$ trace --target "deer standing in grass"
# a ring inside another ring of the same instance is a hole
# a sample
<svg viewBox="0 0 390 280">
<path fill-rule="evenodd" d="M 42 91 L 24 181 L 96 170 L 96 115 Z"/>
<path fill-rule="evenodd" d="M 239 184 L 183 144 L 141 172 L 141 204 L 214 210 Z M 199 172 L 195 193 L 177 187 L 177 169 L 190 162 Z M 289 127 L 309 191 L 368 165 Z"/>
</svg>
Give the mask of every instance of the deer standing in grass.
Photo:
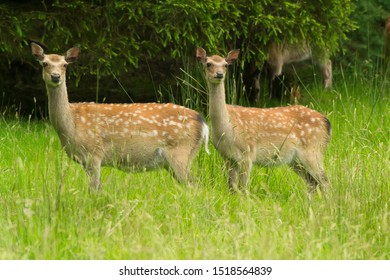
<svg viewBox="0 0 390 280">
<path fill-rule="evenodd" d="M 207 153 L 209 132 L 208 127 L 202 117 L 197 112 L 178 105 L 150 103 L 146 104 L 107 104 L 85 103 L 69 103 L 66 84 L 66 68 L 68 64 L 76 60 L 80 52 L 79 48 L 72 48 L 67 51 L 65 56 L 54 54 L 44 54 L 44 50 L 37 44 L 31 43 L 32 53 L 42 66 L 42 72 L 48 96 L 49 118 L 60 139 L 61 143 L 69 157 L 81 164 L 88 175 L 91 189 L 97 189 L 100 185 L 100 172 L 101 166 L 111 166 L 129 171 L 146 170 L 162 167 L 172 170 L 175 177 L 179 182 L 184 183 L 188 182 L 190 165 L 200 146 L 204 142 Z"/>
<path fill-rule="evenodd" d="M 245 75 L 245 84 L 249 93 L 249 97 L 252 102 L 258 102 L 260 95 L 260 84 L 261 76 L 265 70 L 268 70 L 268 84 L 269 98 L 271 99 L 280 93 L 275 92 L 274 85 L 276 78 L 282 75 L 284 66 L 289 64 L 301 62 L 312 58 L 314 62 L 320 66 L 323 78 L 323 84 L 325 89 L 330 89 L 332 86 L 332 63 L 327 52 L 321 51 L 313 51 L 311 47 L 306 43 L 298 44 L 289 44 L 285 42 L 278 44 L 272 42 L 267 45 L 267 51 L 268 55 L 266 63 L 262 69 L 258 70 L 253 60 L 246 66 L 247 72 Z"/>
<path fill-rule="evenodd" d="M 269 71 L 269 89 L 269 97 L 272 98 L 274 93 L 273 87 L 273 83 L 276 78 L 282 74 L 284 64 L 287 64 L 304 61 L 312 58 L 321 68 L 322 73 L 323 77 L 323 84 L 325 89 L 328 89 L 332 87 L 332 63 L 329 57 L 327 52 L 317 52 L 313 54 L 312 48 L 308 44 L 304 43 L 300 44 L 290 44 L 286 43 L 276 44 L 275 42 L 271 42 L 268 47 L 268 56 L 267 63 Z"/>
<path fill-rule="evenodd" d="M 265 109 L 227 105 L 225 99 L 225 89 L 224 82 L 228 66 L 236 61 L 240 50 L 231 50 L 225 58 L 215 55 L 208 57 L 205 50 L 201 48 L 197 48 L 196 56 L 199 61 L 203 63 L 209 92 L 209 112 L 212 128 L 212 142 L 216 148 L 225 160 L 229 174 L 229 185 L 232 190 L 240 190 L 248 184 L 251 170 L 254 163 L 266 166 L 285 164 L 292 166 L 296 173 L 305 179 L 309 187 L 309 192 L 314 192 L 317 186 L 327 186 L 328 184 L 323 165 L 324 152 L 330 138 L 331 130 L 330 123 L 326 117 L 319 113 L 303 106 L 294 106 Z"/>
</svg>

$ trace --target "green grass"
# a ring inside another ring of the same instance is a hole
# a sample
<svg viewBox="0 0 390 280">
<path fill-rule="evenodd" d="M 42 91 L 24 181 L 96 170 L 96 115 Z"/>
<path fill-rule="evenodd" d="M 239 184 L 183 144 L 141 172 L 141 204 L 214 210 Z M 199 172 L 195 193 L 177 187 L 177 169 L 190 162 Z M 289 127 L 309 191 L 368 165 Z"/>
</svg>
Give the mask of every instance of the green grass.
<svg viewBox="0 0 390 280">
<path fill-rule="evenodd" d="M 307 196 L 305 183 L 286 167 L 267 169 L 255 167 L 251 176 L 250 195 L 233 195 L 228 191 L 226 174 L 221 158 L 213 148 L 210 156 L 201 150 L 193 166 L 193 172 L 198 182 L 193 186 L 178 185 L 166 170 L 144 173 L 130 174 L 104 167 L 102 174 L 102 192 L 89 194 L 85 173 L 81 167 L 67 158 L 52 127 L 48 123 L 2 118 L 0 122 L 0 259 L 390 259 L 390 253 L 390 191 L 390 142 L 389 91 L 379 79 L 345 75 L 340 77 L 333 91 L 325 92 L 317 85 L 304 91 L 304 103 L 328 115 L 333 127 L 333 136 L 327 151 L 325 165 L 332 187 L 327 196 L 317 194 L 311 201 Z"/>
</svg>

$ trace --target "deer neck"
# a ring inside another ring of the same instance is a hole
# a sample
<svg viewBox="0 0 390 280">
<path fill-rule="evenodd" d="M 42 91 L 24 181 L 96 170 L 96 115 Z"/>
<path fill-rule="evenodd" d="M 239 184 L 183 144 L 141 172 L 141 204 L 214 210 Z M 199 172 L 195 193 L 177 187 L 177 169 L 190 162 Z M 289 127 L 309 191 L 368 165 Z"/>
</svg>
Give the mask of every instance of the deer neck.
<svg viewBox="0 0 390 280">
<path fill-rule="evenodd" d="M 232 128 L 226 103 L 225 90 L 224 82 L 217 83 L 217 84 L 209 82 L 208 84 L 209 90 L 209 111 L 210 117 L 212 124 L 213 130 L 213 134 L 219 138 L 224 135 L 229 136 L 232 132 Z"/>
<path fill-rule="evenodd" d="M 68 100 L 67 90 L 65 82 L 55 88 L 50 85 L 46 85 L 48 96 L 48 100 L 49 118 L 54 128 L 58 134 L 62 142 L 66 139 L 69 139 L 73 133 L 74 125 L 74 121 Z"/>
</svg>

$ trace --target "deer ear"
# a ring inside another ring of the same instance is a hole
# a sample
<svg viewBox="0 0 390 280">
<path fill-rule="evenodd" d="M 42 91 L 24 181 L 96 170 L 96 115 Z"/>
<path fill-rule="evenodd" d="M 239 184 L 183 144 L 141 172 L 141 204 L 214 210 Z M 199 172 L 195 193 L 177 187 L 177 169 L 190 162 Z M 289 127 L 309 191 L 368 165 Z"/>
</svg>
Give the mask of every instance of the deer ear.
<svg viewBox="0 0 390 280">
<path fill-rule="evenodd" d="M 225 59 L 228 64 L 233 64 L 238 58 L 240 51 L 241 50 L 238 49 L 230 51 Z"/>
<path fill-rule="evenodd" d="M 80 49 L 78 47 L 74 47 L 70 49 L 66 52 L 65 59 L 68 63 L 74 62 L 78 57 L 80 53 Z"/>
<path fill-rule="evenodd" d="M 32 42 L 31 44 L 31 48 L 32 54 L 35 58 L 35 59 L 39 61 L 43 61 L 44 57 L 44 49 L 43 51 L 42 47 L 37 44 Z"/>
<path fill-rule="evenodd" d="M 202 48 L 198 47 L 196 51 L 196 54 L 197 60 L 203 63 L 206 63 L 207 59 L 207 55 L 206 51 Z"/>
</svg>

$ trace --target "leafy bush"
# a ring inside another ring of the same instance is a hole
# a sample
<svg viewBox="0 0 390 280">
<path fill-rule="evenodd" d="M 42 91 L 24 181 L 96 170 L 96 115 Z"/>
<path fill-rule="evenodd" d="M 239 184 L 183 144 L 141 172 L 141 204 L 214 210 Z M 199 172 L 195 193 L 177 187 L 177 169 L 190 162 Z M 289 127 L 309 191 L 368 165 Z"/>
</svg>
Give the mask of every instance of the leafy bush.
<svg viewBox="0 0 390 280">
<path fill-rule="evenodd" d="M 34 99 L 24 93 L 39 91 L 42 96 L 30 107 L 43 106 L 42 86 L 36 83 L 40 69 L 33 63 L 28 44 L 32 40 L 44 45 L 48 53 L 61 53 L 75 45 L 80 46 L 83 52 L 77 67 L 72 67 L 70 75 L 80 81 L 79 85 L 87 87 L 81 91 L 85 98 L 75 98 L 74 101 L 96 99 L 92 88 L 97 88 L 96 92 L 113 88 L 112 77 L 118 77 L 127 89 L 131 88 L 133 97 L 140 96 L 134 100 L 151 100 L 158 87 L 179 73 L 179 68 L 190 59 L 194 59 L 194 51 L 197 46 L 202 46 L 212 53 L 225 53 L 228 49 L 241 48 L 241 63 L 254 60 L 261 66 L 265 58 L 265 46 L 270 40 L 295 42 L 304 39 L 320 48 L 328 48 L 333 54 L 342 47 L 349 31 L 356 27 L 350 17 L 352 6 L 351 0 L 321 0 L 317 1 L 305 0 L 215 0 L 211 1 L 185 0 L 116 1 L 110 0 L 84 1 L 80 0 L 60 1 L 10 1 L 0 4 L 0 70 L 8 74 L 0 77 L 0 88 L 3 94 L 25 99 L 27 103 Z M 99 88 L 98 80 L 106 78 L 102 83 Z M 14 85 L 19 85 L 19 92 L 15 89 Z M 150 95 L 147 99 L 145 92 Z"/>
<path fill-rule="evenodd" d="M 333 51 L 340 47 L 340 42 L 346 39 L 346 34 L 355 27 L 349 18 L 352 8 L 350 0 L 323 0 L 319 1 L 303 0 L 294 1 L 274 0 L 255 1 L 239 0 L 229 0 L 199 1 L 195 0 L 109 1 L 57 1 L 51 4 L 39 1 L 34 1 L 19 7 L 4 4 L 0 6 L 1 22 L 1 34 L 0 49 L 9 60 L 24 56 L 28 42 L 34 40 L 46 45 L 53 51 L 63 51 L 65 47 L 78 43 L 88 55 L 88 64 L 95 66 L 87 68 L 91 71 L 97 68 L 96 64 L 103 65 L 103 69 L 116 70 L 119 74 L 131 66 L 137 66 L 141 59 L 158 57 L 158 59 L 176 58 L 193 53 L 194 47 L 200 45 L 213 50 L 230 47 L 241 47 L 244 51 L 244 59 L 263 54 L 265 44 L 271 40 L 287 40 L 293 42 L 303 38 L 320 47 L 326 47 Z"/>
<path fill-rule="evenodd" d="M 354 67 L 356 62 L 363 68 L 372 68 L 378 64 L 381 64 L 384 56 L 384 28 L 386 16 L 390 11 L 390 1 L 384 0 L 374 0 L 370 1 L 358 0 L 354 0 L 355 9 L 350 18 L 355 21 L 359 28 L 350 33 L 349 38 L 350 40 L 346 42 L 346 48 L 348 51 L 343 56 L 342 60 Z"/>
</svg>

